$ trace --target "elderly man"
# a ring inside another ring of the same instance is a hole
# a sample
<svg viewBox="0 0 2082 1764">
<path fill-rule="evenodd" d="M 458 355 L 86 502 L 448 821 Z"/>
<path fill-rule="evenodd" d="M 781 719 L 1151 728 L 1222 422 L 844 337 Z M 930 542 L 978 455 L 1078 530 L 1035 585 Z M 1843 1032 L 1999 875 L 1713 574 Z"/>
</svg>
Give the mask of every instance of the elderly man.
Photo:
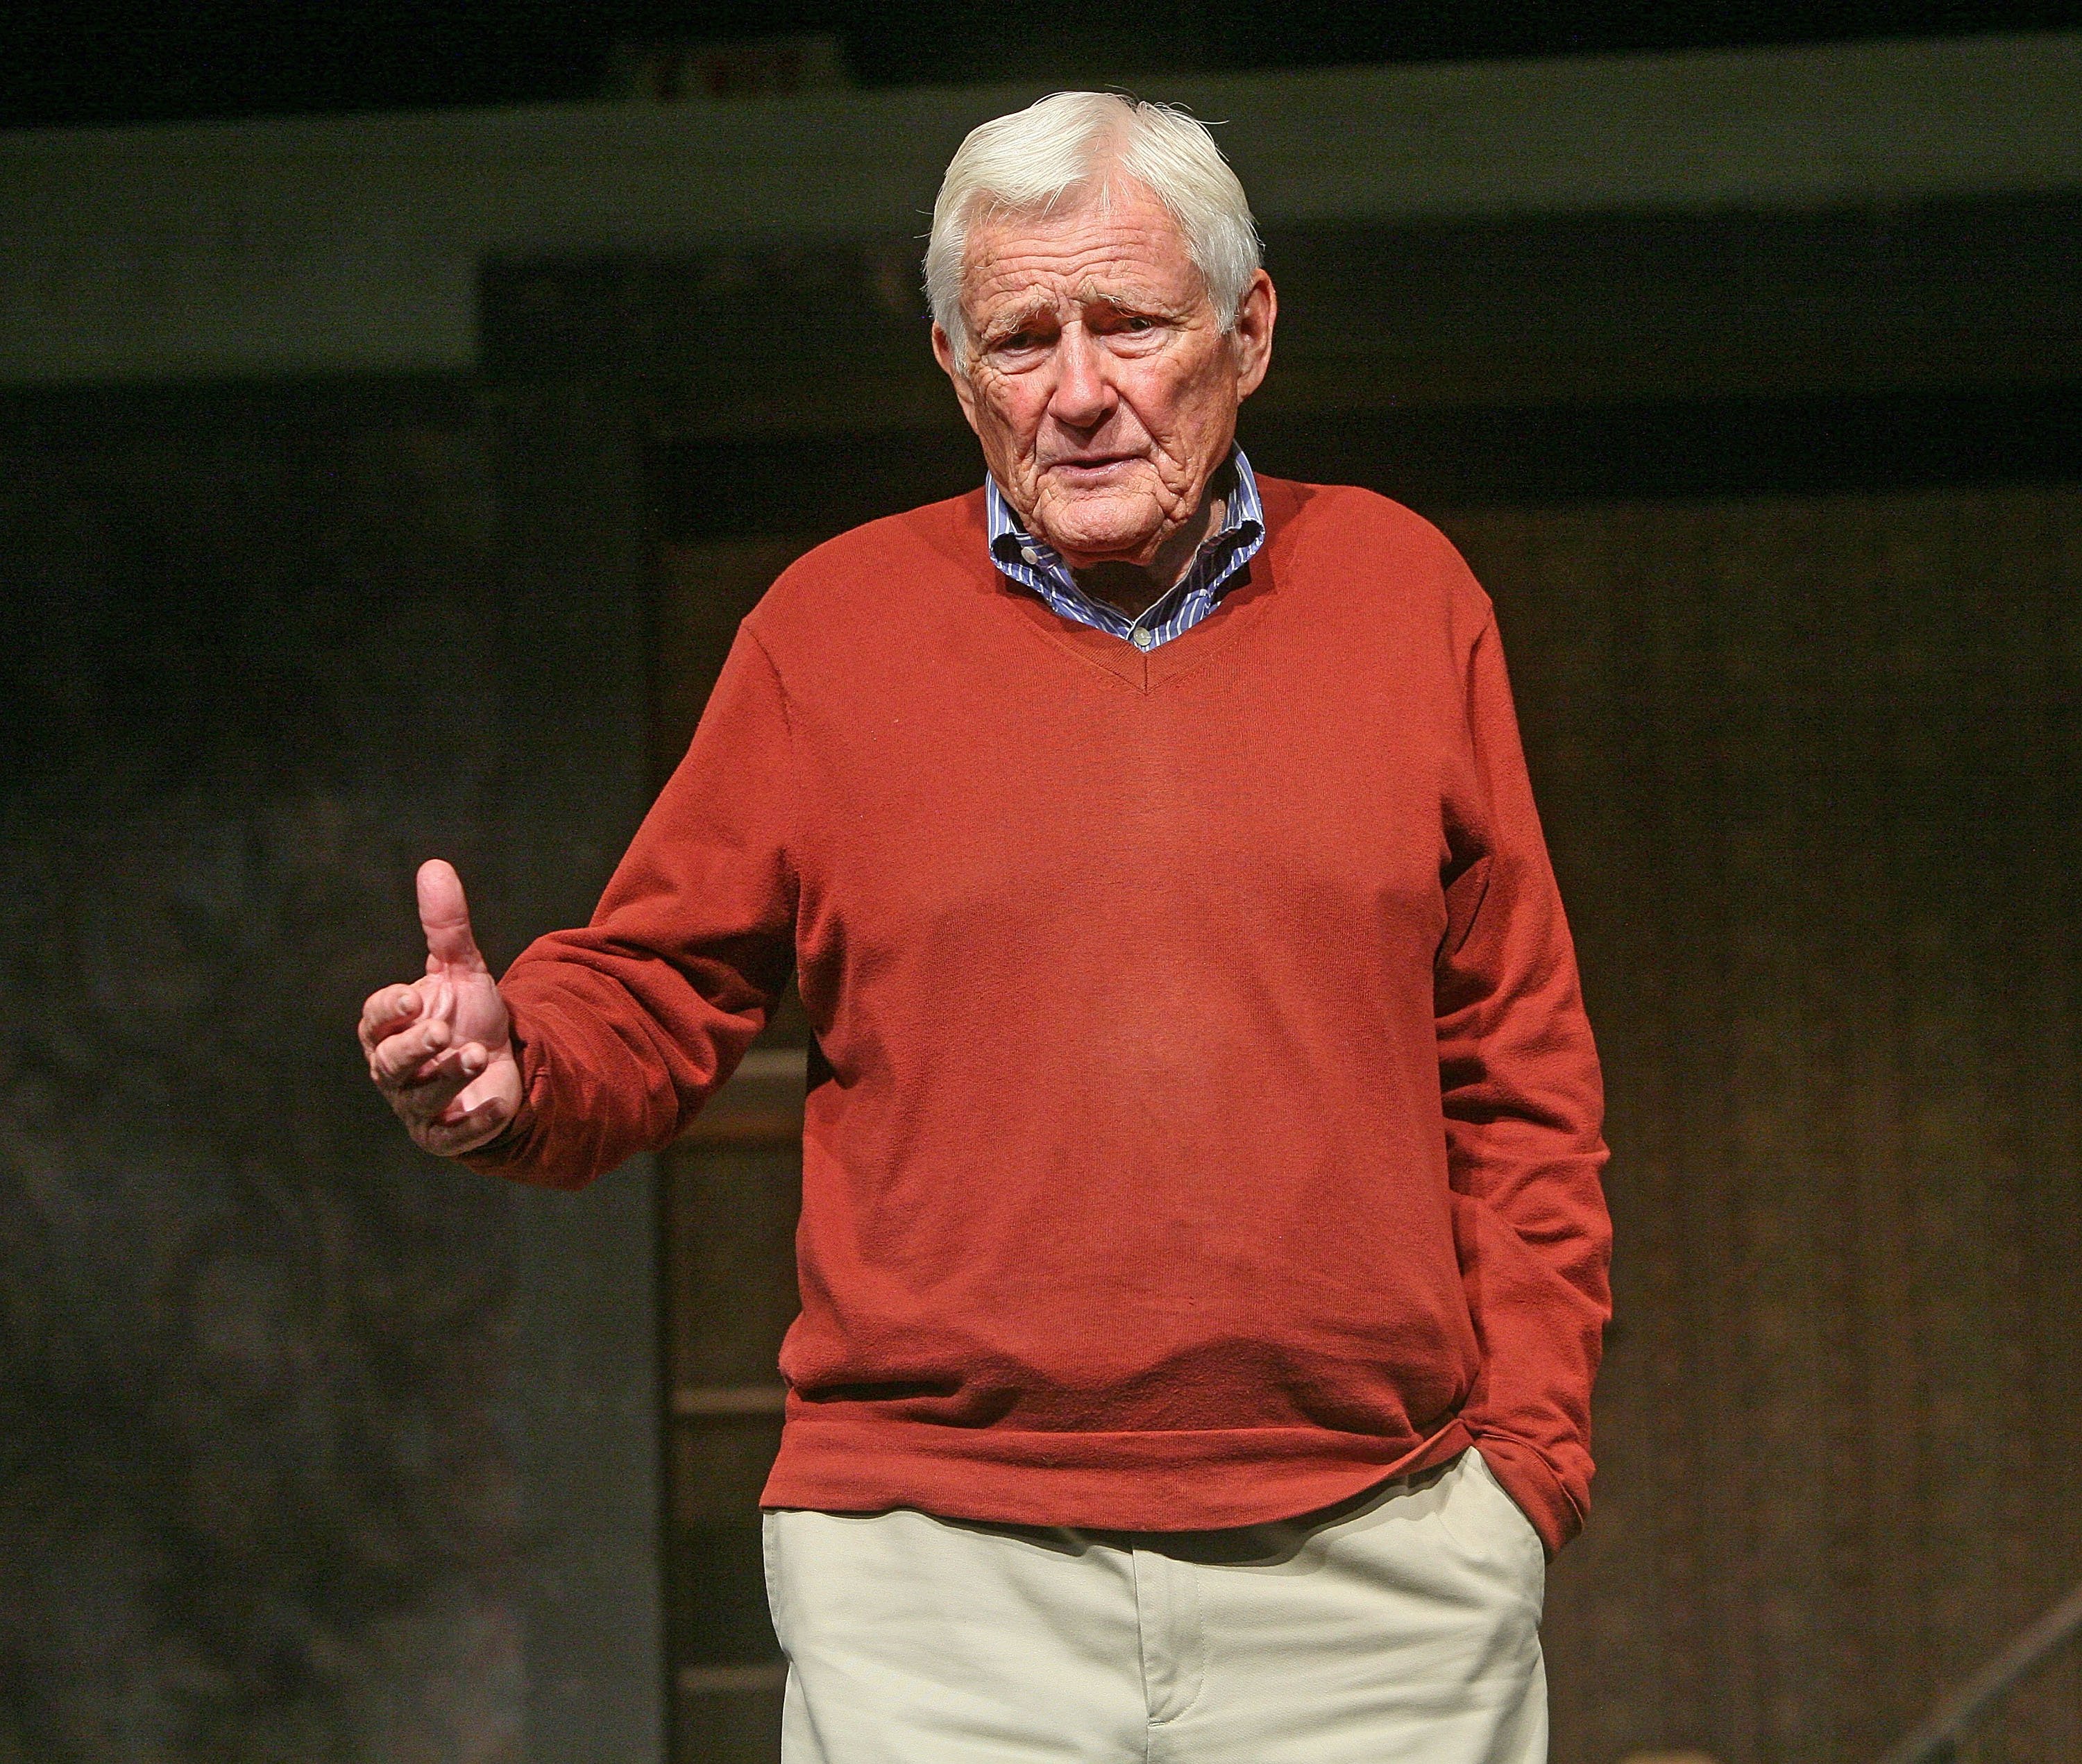
<svg viewBox="0 0 2082 1764">
<path fill-rule="evenodd" d="M 1607 1304 L 1598 1071 L 1486 596 L 1434 528 L 1373 494 L 1258 478 L 1233 440 L 1237 408 L 1267 371 L 1276 307 L 1242 191 L 1201 126 L 1179 113 L 1102 94 L 1062 94 L 976 130 L 947 170 L 926 259 L 935 347 L 989 468 L 981 490 L 845 533 L 790 568 L 744 623 L 691 747 L 615 874 L 591 927 L 541 939 L 494 987 L 447 866 L 421 871 L 428 975 L 371 997 L 360 1030 L 374 1078 L 424 1147 L 519 1179 L 575 1185 L 676 1134 L 731 1070 L 794 967 L 815 1035 L 804 1139 L 799 1316 L 782 1350 L 788 1417 L 764 1501 L 773 1615 L 790 1662 L 783 1750 L 793 1764 L 1003 1758 L 1313 1764 L 1535 1760 L 1546 1744 L 1538 1631 L 1545 1559 L 1578 1528 L 1587 1497 L 1587 1403 Z"/>
</svg>

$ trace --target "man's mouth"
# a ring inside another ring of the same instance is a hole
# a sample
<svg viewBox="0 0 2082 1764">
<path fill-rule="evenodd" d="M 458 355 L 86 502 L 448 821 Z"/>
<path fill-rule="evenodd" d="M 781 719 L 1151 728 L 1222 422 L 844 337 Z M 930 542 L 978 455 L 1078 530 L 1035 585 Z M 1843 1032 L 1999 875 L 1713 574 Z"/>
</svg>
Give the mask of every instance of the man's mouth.
<svg viewBox="0 0 2082 1764">
<path fill-rule="evenodd" d="M 1074 478 L 1104 477 L 1117 468 L 1140 462 L 1140 456 L 1134 454 L 1100 454 L 1067 457 L 1050 461 L 1044 469 L 1064 474 Z"/>
</svg>

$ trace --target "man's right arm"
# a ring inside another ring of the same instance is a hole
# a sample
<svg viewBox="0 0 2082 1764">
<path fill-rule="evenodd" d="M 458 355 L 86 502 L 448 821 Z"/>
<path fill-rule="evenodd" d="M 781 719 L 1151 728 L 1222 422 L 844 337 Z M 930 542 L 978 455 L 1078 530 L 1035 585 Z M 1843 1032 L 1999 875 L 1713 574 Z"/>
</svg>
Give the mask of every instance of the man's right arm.
<svg viewBox="0 0 2082 1764">
<path fill-rule="evenodd" d="M 796 889 L 790 844 L 795 819 L 795 782 L 787 712 L 779 679 L 762 646 L 741 627 L 686 755 L 639 830 L 588 926 L 542 937 L 521 954 L 499 983 L 518 1076 L 517 1106 L 501 1130 L 458 1156 L 472 1168 L 547 1185 L 578 1188 L 639 1151 L 666 1146 L 734 1069 L 786 983 L 792 965 Z"/>
</svg>

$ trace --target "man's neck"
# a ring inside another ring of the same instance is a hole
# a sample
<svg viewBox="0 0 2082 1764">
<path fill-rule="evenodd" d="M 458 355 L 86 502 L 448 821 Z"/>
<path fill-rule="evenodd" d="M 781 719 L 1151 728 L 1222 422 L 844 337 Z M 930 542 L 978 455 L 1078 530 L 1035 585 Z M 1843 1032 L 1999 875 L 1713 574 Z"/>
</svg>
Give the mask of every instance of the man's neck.
<svg viewBox="0 0 2082 1764">
<path fill-rule="evenodd" d="M 1216 494 L 1212 485 L 1195 517 L 1164 542 L 1148 566 L 1106 560 L 1073 570 L 1074 579 L 1087 595 L 1117 609 L 1131 620 L 1137 619 L 1165 596 L 1182 579 L 1207 538 L 1218 530 L 1225 514 L 1225 499 Z"/>
</svg>

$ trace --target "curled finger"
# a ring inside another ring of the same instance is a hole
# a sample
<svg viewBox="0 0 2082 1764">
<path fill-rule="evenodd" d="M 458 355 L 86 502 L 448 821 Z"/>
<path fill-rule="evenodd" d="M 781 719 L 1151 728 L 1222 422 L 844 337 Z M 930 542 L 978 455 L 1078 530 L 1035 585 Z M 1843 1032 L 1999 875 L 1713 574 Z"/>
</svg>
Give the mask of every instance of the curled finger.
<svg viewBox="0 0 2082 1764">
<path fill-rule="evenodd" d="M 377 1043 L 370 1055 L 371 1078 L 386 1091 L 403 1088 L 427 1081 L 435 1075 L 430 1063 L 437 1061 L 447 1049 L 451 1031 L 446 1021 L 437 1018 L 403 1029 Z"/>
<path fill-rule="evenodd" d="M 421 998 L 415 985 L 402 984 L 380 989 L 366 1000 L 359 1025 L 360 1038 L 365 1051 L 373 1054 L 378 1043 L 407 1026 L 419 1015 Z"/>
</svg>

